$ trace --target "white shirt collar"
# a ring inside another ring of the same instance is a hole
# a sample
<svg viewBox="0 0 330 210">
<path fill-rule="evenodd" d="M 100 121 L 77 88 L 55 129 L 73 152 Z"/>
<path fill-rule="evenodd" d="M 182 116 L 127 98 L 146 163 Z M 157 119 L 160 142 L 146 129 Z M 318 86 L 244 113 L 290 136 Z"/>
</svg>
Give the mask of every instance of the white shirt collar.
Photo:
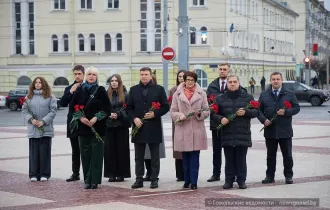
<svg viewBox="0 0 330 210">
<path fill-rule="evenodd" d="M 282 87 L 281 86 L 278 90 L 278 94 L 280 92 Z M 272 87 L 272 91 L 273 93 L 275 89 Z"/>
</svg>

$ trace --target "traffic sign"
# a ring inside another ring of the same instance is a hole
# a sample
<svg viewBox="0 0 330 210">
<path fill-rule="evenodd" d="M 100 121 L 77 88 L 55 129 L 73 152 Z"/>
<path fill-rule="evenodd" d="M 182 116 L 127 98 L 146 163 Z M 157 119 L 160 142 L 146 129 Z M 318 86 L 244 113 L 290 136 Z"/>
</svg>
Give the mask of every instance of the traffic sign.
<svg viewBox="0 0 330 210">
<path fill-rule="evenodd" d="M 163 47 L 162 54 L 162 58 L 165 60 L 169 61 L 174 60 L 175 56 L 175 50 L 173 48 L 169 47 L 165 47 L 164 49 Z"/>
</svg>

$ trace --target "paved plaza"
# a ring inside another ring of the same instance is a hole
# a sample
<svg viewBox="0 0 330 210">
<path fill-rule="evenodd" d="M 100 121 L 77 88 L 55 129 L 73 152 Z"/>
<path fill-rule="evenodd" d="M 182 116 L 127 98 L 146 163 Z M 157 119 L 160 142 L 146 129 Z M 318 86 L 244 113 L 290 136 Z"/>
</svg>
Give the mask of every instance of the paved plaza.
<svg viewBox="0 0 330 210">
<path fill-rule="evenodd" d="M 134 148 L 131 143 L 131 171 L 133 176 L 122 183 L 109 183 L 105 177 L 98 190 L 84 190 L 82 181 L 67 184 L 64 180 L 71 175 L 71 152 L 70 141 L 66 137 L 66 125 L 62 123 L 55 123 L 56 134 L 52 144 L 52 178 L 47 182 L 41 182 L 31 183 L 28 177 L 28 140 L 26 136 L 26 127 L 22 124 L 14 126 L 10 115 L 14 118 L 21 117 L 20 113 L 9 113 L 5 110 L 0 110 L 0 209 L 27 209 L 31 210 L 42 209 L 75 210 L 85 209 L 126 210 L 197 209 L 213 209 L 221 207 L 206 207 L 205 199 L 242 198 L 316 198 L 320 199 L 319 207 L 298 207 L 294 209 L 330 209 L 330 112 L 330 102 L 320 107 L 302 107 L 301 112 L 294 119 L 293 155 L 294 159 L 294 184 L 288 185 L 284 184 L 283 167 L 281 153 L 278 153 L 276 179 L 275 184 L 265 185 L 261 184 L 261 180 L 265 177 L 266 163 L 266 150 L 263 135 L 258 131 L 263 127 L 255 118 L 251 123 L 253 146 L 248 151 L 247 157 L 248 169 L 247 183 L 248 187 L 245 191 L 238 188 L 237 184 L 230 190 L 221 189 L 224 182 L 224 161 L 222 168 L 221 181 L 211 183 L 205 182 L 212 174 L 212 152 L 211 133 L 208 129 L 208 150 L 201 152 L 199 177 L 197 190 L 182 190 L 183 182 L 176 182 L 174 162 L 172 156 L 171 123 L 168 113 L 164 118 L 163 123 L 167 158 L 161 160 L 160 180 L 158 189 L 149 189 L 150 182 L 144 182 L 144 188 L 132 190 L 131 185 L 135 182 L 134 171 Z M 229 209 L 271 209 L 271 207 L 244 207 L 236 206 Z M 66 109 L 60 109 L 58 113 L 58 120 L 65 121 Z M 285 207 L 281 206 L 274 209 L 293 209 L 293 207 Z M 209 124 L 207 119 L 205 125 Z"/>
</svg>

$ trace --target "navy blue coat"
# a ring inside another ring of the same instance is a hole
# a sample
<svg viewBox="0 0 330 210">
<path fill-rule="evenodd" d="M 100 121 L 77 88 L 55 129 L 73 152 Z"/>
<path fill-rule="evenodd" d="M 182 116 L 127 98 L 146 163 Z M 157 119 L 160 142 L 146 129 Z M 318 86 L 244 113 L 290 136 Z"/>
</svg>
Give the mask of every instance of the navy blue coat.
<svg viewBox="0 0 330 210">
<path fill-rule="evenodd" d="M 284 108 L 284 101 L 288 101 L 292 104 L 292 108 L 288 109 L 285 109 L 285 113 L 284 116 L 277 116 L 277 119 L 273 121 L 271 125 L 266 127 L 264 130 L 264 137 L 268 139 L 274 139 L 289 138 L 293 137 L 292 120 L 292 116 L 297 114 L 300 110 L 300 107 L 296 97 L 295 93 L 287 89 L 282 86 L 281 90 L 276 98 L 273 92 L 271 87 L 260 95 L 259 99 L 260 105 L 260 113 L 258 119 L 263 125 L 267 118 L 269 120 L 276 114 L 278 110 Z"/>
</svg>

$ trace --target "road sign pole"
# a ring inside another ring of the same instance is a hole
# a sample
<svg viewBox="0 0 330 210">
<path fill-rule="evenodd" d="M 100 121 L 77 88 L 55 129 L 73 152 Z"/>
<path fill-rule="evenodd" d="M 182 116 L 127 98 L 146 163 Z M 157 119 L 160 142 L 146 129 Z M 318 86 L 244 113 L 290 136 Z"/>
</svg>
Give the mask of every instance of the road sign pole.
<svg viewBox="0 0 330 210">
<path fill-rule="evenodd" d="M 168 43 L 168 7 L 168 0 L 164 0 L 163 3 L 163 21 L 164 25 L 163 34 L 163 46 L 164 48 L 167 47 Z M 163 86 L 165 90 L 167 95 L 168 95 L 168 61 L 164 59 L 163 60 Z"/>
</svg>

